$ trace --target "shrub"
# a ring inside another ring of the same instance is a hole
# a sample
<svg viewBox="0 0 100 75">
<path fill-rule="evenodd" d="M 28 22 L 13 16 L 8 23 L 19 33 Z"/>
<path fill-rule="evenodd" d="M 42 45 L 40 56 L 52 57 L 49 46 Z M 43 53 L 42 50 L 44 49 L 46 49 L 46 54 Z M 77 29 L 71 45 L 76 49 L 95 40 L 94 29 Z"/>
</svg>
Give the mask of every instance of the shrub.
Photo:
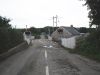
<svg viewBox="0 0 100 75">
<path fill-rule="evenodd" d="M 0 53 L 6 52 L 7 51 L 11 48 L 21 43 L 22 41 L 23 43 L 23 38 L 22 34 L 19 30 L 10 28 L 11 29 L 3 28 L 1 29 L 0 30 Z"/>
<path fill-rule="evenodd" d="M 23 36 L 20 30 L 16 29 L 12 29 L 10 23 L 9 25 L 10 19 L 8 19 L 4 17 L 0 16 L 0 53 L 6 52 L 7 51 L 11 48 L 17 45 L 23 41 Z"/>
<path fill-rule="evenodd" d="M 88 37 L 85 38 L 81 37 L 78 39 L 77 38 L 76 47 L 74 51 L 74 52 L 78 53 L 91 58 L 94 59 L 98 60 L 99 62 L 100 60 L 100 45 L 99 47 L 100 43 L 100 31 L 99 31 L 95 30 L 97 31 L 91 33 Z"/>
</svg>

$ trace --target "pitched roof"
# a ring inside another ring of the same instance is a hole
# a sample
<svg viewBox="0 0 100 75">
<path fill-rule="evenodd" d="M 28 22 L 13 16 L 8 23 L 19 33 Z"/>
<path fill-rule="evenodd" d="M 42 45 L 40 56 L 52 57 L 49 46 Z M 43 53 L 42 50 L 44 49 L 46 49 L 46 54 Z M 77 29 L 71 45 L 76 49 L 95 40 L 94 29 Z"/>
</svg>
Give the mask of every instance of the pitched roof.
<svg viewBox="0 0 100 75">
<path fill-rule="evenodd" d="M 73 27 L 65 27 L 63 28 L 70 32 L 73 36 L 81 34 Z"/>
</svg>

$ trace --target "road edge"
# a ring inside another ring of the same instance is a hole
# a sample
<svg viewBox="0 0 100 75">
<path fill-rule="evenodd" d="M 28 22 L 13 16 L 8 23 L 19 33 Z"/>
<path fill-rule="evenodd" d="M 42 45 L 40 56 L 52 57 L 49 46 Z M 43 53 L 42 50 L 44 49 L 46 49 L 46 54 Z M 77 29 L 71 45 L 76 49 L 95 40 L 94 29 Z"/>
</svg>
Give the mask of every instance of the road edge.
<svg viewBox="0 0 100 75">
<path fill-rule="evenodd" d="M 24 50 L 28 48 L 30 46 L 26 43 L 28 42 L 22 42 L 22 43 L 8 50 L 9 51 L 2 54 L 0 54 L 0 61 L 1 61 L 5 59 L 14 54 Z"/>
</svg>

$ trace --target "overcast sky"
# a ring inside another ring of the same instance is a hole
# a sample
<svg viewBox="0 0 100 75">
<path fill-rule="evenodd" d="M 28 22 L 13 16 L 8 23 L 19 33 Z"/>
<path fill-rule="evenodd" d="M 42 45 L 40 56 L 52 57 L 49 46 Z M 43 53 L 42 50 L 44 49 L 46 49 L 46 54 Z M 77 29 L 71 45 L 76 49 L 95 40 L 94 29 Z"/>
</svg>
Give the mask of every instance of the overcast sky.
<svg viewBox="0 0 100 75">
<path fill-rule="evenodd" d="M 27 24 L 29 28 L 30 27 L 33 27 L 31 26 L 39 28 L 40 27 L 51 26 L 53 25 L 52 21 L 52 17 L 58 15 L 59 21 L 58 26 L 70 26 L 72 24 L 76 27 L 88 27 L 89 23 L 88 24 L 89 20 L 87 16 L 88 16 L 87 6 L 83 6 L 81 5 L 85 3 L 83 1 L 75 0 L 0 0 L 0 15 L 4 17 L 10 18 L 11 20 L 10 24 L 11 23 L 14 28 L 16 24 L 17 29 L 18 28 L 25 28 Z"/>
</svg>

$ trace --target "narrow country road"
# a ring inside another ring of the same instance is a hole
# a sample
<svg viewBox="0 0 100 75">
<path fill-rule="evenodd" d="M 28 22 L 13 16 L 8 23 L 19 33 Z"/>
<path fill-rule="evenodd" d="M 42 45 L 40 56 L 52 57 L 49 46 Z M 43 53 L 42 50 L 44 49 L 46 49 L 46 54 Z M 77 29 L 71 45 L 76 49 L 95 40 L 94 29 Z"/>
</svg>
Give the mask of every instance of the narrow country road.
<svg viewBox="0 0 100 75">
<path fill-rule="evenodd" d="M 51 41 L 49 41 L 45 39 L 41 39 L 37 40 L 33 40 L 32 45 L 33 46 L 31 46 L 27 49 L 15 54 L 15 55 L 10 56 L 10 57 L 5 60 L 1 62 L 0 63 L 0 75 L 100 75 L 100 63 L 98 63 L 94 61 L 87 59 L 79 55 L 74 54 L 70 54 L 67 50 L 65 50 L 57 44 Z"/>
</svg>

